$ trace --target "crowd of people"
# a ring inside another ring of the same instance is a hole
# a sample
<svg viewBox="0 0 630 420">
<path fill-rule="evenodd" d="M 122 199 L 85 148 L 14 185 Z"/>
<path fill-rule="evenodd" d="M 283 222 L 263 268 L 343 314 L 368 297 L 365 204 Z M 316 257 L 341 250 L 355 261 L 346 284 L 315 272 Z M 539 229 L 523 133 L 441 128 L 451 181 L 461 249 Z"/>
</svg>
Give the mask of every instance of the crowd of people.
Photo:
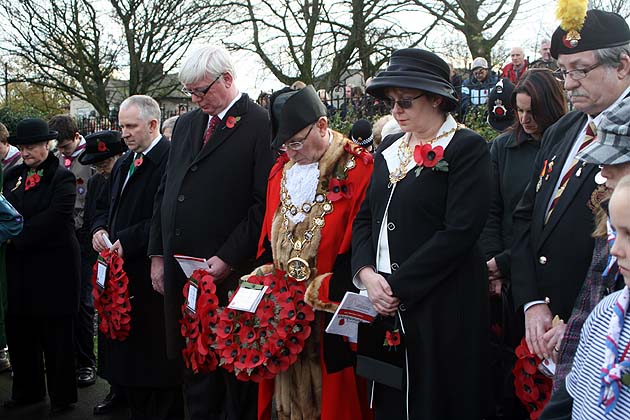
<svg viewBox="0 0 630 420">
<path fill-rule="evenodd" d="M 206 45 L 186 57 L 178 77 L 197 108 L 161 125 L 160 105 L 148 95 L 125 98 L 118 111 L 119 130 L 102 130 L 83 138 L 72 116 L 21 120 L 12 135 L 0 124 L 3 194 L 24 223 L 0 248 L 0 370 L 13 369 L 11 398 L 2 404 L 8 410 L 49 400 L 52 414 L 71 411 L 78 398 L 77 387 L 91 386 L 99 375 L 111 385 L 108 393 L 93 409 L 96 416 L 126 405 L 133 420 L 220 419 L 454 419 L 628 419 L 630 415 L 630 323 L 626 323 L 630 294 L 630 27 L 618 14 L 589 9 L 580 26 L 562 25 L 541 46 L 541 58 L 529 64 L 518 47 L 500 76 L 492 72 L 485 57 L 474 58 L 472 75 L 457 92 L 451 67 L 435 53 L 413 47 L 392 52 L 387 68 L 366 83 L 371 103 L 390 112 L 373 125 L 359 117 L 348 134 L 335 131 L 329 124 L 335 112 L 346 115 L 363 92 L 348 90 L 344 108 L 332 106 L 327 92 L 297 83 L 254 101 L 237 87 L 235 63 L 224 49 Z M 344 336 L 325 332 L 350 291 L 365 299 L 360 325 Z M 456 117 L 482 106 L 498 136 L 489 143 Z M 259 295 L 248 324 L 233 306 L 242 289 Z M 196 257 L 202 275 L 186 273 L 180 261 Z M 526 375 L 519 374 L 514 364 L 527 357 L 531 365 Z M 95 315 L 99 325 L 97 351 L 93 342 Z M 279 335 L 267 336 L 273 323 Z"/>
</svg>

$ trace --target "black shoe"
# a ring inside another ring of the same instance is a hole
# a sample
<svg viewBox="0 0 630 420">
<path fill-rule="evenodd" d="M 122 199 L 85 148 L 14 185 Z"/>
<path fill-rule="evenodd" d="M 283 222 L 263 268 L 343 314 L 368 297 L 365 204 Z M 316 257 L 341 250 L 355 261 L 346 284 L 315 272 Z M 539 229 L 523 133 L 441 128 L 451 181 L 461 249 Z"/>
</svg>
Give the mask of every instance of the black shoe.
<svg viewBox="0 0 630 420">
<path fill-rule="evenodd" d="M 72 403 L 69 403 L 65 404 L 52 404 L 50 410 L 50 415 L 56 415 L 64 413 L 73 409 L 74 409 L 74 405 Z"/>
<path fill-rule="evenodd" d="M 111 412 L 116 408 L 126 405 L 126 400 L 121 396 L 110 390 L 110 393 L 105 397 L 103 401 L 96 405 L 93 410 L 93 415 L 98 415 L 107 414 Z"/>
<path fill-rule="evenodd" d="M 78 369 L 77 374 L 77 387 L 86 387 L 92 385 L 96 382 L 96 376 L 95 369 L 91 367 L 83 367 Z"/>
</svg>

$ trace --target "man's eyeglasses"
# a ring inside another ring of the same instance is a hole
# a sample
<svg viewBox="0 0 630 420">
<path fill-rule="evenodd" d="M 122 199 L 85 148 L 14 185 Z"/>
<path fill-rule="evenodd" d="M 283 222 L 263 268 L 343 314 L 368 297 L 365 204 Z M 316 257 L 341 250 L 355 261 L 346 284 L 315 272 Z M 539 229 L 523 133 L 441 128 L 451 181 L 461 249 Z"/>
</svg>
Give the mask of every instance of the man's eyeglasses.
<svg viewBox="0 0 630 420">
<path fill-rule="evenodd" d="M 304 142 L 306 141 L 316 123 L 313 123 L 306 134 L 301 140 L 293 141 L 283 144 L 280 148 L 281 151 L 287 151 L 287 149 L 292 149 L 290 150 L 296 151 L 301 150 L 303 147 Z"/>
<path fill-rule="evenodd" d="M 405 98 L 398 100 L 394 100 L 390 98 L 387 98 L 383 100 L 383 102 L 388 108 L 393 109 L 397 103 L 399 107 L 403 109 L 407 109 L 412 107 L 413 103 L 412 102 L 417 99 L 425 95 L 425 93 L 422 93 L 412 98 Z"/>
<path fill-rule="evenodd" d="M 219 79 L 222 75 L 221 73 L 209 86 L 204 89 L 189 89 L 184 86 L 183 88 L 182 86 L 181 92 L 190 97 L 194 95 L 200 98 L 204 96 L 212 87 Z"/>
<path fill-rule="evenodd" d="M 600 66 L 603 63 L 595 63 L 595 64 L 585 68 L 580 69 L 576 69 L 568 71 L 559 69 L 554 72 L 554 76 L 559 80 L 564 81 L 568 75 L 572 80 L 578 81 L 585 78 L 589 72 Z"/>
</svg>

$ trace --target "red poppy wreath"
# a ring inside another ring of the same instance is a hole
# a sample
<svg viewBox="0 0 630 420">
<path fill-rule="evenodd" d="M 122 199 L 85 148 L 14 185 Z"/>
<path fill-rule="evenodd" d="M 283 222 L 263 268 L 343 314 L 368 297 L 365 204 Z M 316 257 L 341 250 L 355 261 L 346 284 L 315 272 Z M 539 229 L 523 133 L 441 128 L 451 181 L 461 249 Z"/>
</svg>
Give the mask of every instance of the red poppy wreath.
<svg viewBox="0 0 630 420">
<path fill-rule="evenodd" d="M 529 413 L 531 420 L 538 419 L 542 411 L 549 400 L 551 395 L 552 385 L 552 380 L 539 371 L 538 367 L 541 361 L 537 356 L 529 351 L 525 338 L 523 338 L 520 344 L 515 350 L 517 360 L 513 369 L 515 391 L 517 396 L 526 408 Z"/>
<path fill-rule="evenodd" d="M 310 322 L 314 319 L 313 309 L 304 300 L 306 285 L 291 278 L 286 272 L 275 269 L 271 264 L 259 268 L 246 279 L 249 283 L 268 286 L 265 294 L 254 313 L 225 308 L 220 313 L 218 322 L 214 331 L 216 335 L 215 350 L 219 357 L 219 364 L 227 370 L 235 373 L 238 380 L 259 382 L 264 379 L 270 379 L 289 368 L 296 360 L 311 332 Z"/>
<path fill-rule="evenodd" d="M 216 288 L 213 277 L 205 270 L 195 270 L 183 288 L 184 302 L 182 306 L 181 333 L 186 341 L 186 345 L 182 352 L 186 366 L 195 373 L 207 373 L 215 370 L 218 363 L 217 357 L 212 347 L 215 342 L 215 335 L 211 327 L 218 322 L 218 299 L 216 295 Z M 190 298 L 194 303 L 194 307 L 189 306 L 189 298 L 192 288 L 196 288 L 196 299 Z"/>
<path fill-rule="evenodd" d="M 92 279 L 93 287 L 94 306 L 99 315 L 99 329 L 108 339 L 123 341 L 128 337 L 130 330 L 130 315 L 131 307 L 128 290 L 128 277 L 123 268 L 124 261 L 117 253 L 104 250 L 99 254 L 107 262 L 107 274 L 103 289 L 97 284 L 98 260 L 94 267 Z"/>
</svg>

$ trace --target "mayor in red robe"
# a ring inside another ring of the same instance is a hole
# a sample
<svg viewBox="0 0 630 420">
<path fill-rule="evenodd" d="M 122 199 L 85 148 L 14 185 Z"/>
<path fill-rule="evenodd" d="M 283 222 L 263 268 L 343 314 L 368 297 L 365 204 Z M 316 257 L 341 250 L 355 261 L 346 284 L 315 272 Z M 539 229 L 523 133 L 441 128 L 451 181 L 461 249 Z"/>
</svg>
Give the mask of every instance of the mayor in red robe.
<svg viewBox="0 0 630 420">
<path fill-rule="evenodd" d="M 341 134 L 328 128 L 326 109 L 311 86 L 298 91 L 283 89 L 272 96 L 271 113 L 273 136 L 272 147 L 283 152 L 271 170 L 268 182 L 266 209 L 258 254 L 273 262 L 273 267 L 287 272 L 292 277 L 307 283 L 306 301 L 315 311 L 312 332 L 296 362 L 274 378 L 261 383 L 259 389 L 259 419 L 269 419 L 274 399 L 279 420 L 295 418 L 312 419 L 358 419 L 371 418 L 365 385 L 354 373 L 354 354 L 345 337 L 324 333 L 326 326 L 346 291 L 357 291 L 352 283 L 350 260 L 352 222 L 365 195 L 372 169 L 372 157 L 369 152 L 355 144 Z"/>
</svg>

